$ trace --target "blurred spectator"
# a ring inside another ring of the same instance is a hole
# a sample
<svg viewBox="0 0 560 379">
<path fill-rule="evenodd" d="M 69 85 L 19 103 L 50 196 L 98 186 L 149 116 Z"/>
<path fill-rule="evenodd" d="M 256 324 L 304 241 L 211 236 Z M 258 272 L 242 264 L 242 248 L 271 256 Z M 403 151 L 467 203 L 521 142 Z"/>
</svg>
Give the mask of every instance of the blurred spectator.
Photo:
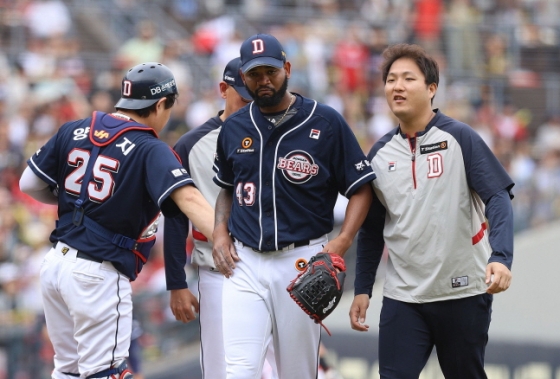
<svg viewBox="0 0 560 379">
<path fill-rule="evenodd" d="M 162 57 L 164 46 L 160 39 L 158 38 L 156 25 L 151 20 L 143 20 L 137 23 L 137 27 L 136 36 L 126 41 L 122 46 L 117 53 L 117 59 L 121 68 L 128 68 L 144 62 L 160 62 Z"/>
<path fill-rule="evenodd" d="M 480 23 L 480 18 L 476 8 L 471 4 L 470 0 L 451 0 L 446 17 L 446 33 L 445 37 L 447 56 L 450 70 L 455 73 L 461 73 L 468 72 L 476 74 L 480 73 L 482 65 L 480 38 L 477 28 L 477 24 Z"/>
<path fill-rule="evenodd" d="M 22 68 L 24 74 L 28 79 L 32 83 L 49 77 L 54 74 L 56 67 L 56 61 L 55 57 L 49 49 L 46 42 L 48 41 L 34 38 L 30 38 L 28 41 L 27 49 L 22 52 L 18 61 Z"/>
<path fill-rule="evenodd" d="M 537 129 L 535 141 L 535 147 L 537 147 L 537 153 L 540 155 L 552 150 L 560 151 L 560 110 L 558 110 L 550 113 L 546 122 L 538 127 Z"/>
<path fill-rule="evenodd" d="M 346 95 L 355 92 L 362 93 L 366 91 L 366 76 L 367 72 L 363 67 L 367 67 L 368 59 L 368 51 L 361 38 L 361 29 L 356 25 L 351 25 L 340 38 L 334 49 L 332 60 L 335 70 L 335 84 L 342 95 Z"/>
<path fill-rule="evenodd" d="M 509 141 L 515 140 L 516 141 L 522 141 L 528 137 L 526 120 L 523 119 L 522 114 L 513 103 L 510 103 L 505 104 L 501 114 L 497 115 L 494 126 L 497 137 Z"/>
<path fill-rule="evenodd" d="M 488 75 L 495 76 L 505 76 L 509 70 L 511 66 L 510 58 L 508 57 L 506 41 L 502 35 L 498 34 L 492 34 L 486 41 L 484 45 L 486 55 L 485 56 L 485 70 Z"/>
<path fill-rule="evenodd" d="M 440 50 L 440 45 L 441 27 L 444 7 L 442 0 L 414 0 L 415 10 L 413 21 L 415 42 L 422 46 L 431 53 Z"/>
<path fill-rule="evenodd" d="M 30 2 L 25 9 L 24 18 L 27 26 L 30 30 L 33 37 L 42 38 L 46 38 L 64 35 L 70 31 L 72 24 L 69 11 L 63 1 L 59 0 L 36 0 Z"/>
</svg>

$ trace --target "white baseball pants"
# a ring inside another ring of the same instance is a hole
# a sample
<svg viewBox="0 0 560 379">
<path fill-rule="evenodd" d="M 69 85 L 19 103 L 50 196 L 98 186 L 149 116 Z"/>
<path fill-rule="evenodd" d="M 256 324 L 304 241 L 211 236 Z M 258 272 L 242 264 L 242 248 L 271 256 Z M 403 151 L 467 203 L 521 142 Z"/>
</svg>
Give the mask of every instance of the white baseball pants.
<svg viewBox="0 0 560 379">
<path fill-rule="evenodd" d="M 40 274 L 43 300 L 48 333 L 55 351 L 53 379 L 67 379 L 73 377 L 64 373 L 79 374 L 83 378 L 108 368 L 112 364 L 127 358 L 132 328 L 132 310 L 131 287 L 129 279 L 117 271 L 110 262 L 105 261 L 100 263 L 76 257 L 77 251 L 64 243 L 60 242 L 45 255 Z"/>
<path fill-rule="evenodd" d="M 234 243 L 240 258 L 230 279 L 224 279 L 223 292 L 223 326 L 227 379 L 260 379 L 267 349 L 268 339 L 272 336 L 279 379 L 313 379 L 317 377 L 320 336 L 320 328 L 291 298 L 286 290 L 287 285 L 298 275 L 298 264 L 303 259 L 307 262 L 314 255 L 321 251 L 327 240 L 327 236 L 311 241 L 310 245 L 296 248 L 287 248 L 281 251 L 263 253 L 254 251 L 238 242 Z"/>
<path fill-rule="evenodd" d="M 207 267 L 198 267 L 198 275 L 199 281 L 198 285 L 200 336 L 201 340 L 200 361 L 203 379 L 226 379 L 226 369 L 225 356 L 223 344 L 222 311 L 222 296 L 224 277 L 219 271 L 212 271 Z M 278 379 L 272 346 L 270 344 L 267 355 L 267 359 L 269 370 L 269 379 Z"/>
</svg>

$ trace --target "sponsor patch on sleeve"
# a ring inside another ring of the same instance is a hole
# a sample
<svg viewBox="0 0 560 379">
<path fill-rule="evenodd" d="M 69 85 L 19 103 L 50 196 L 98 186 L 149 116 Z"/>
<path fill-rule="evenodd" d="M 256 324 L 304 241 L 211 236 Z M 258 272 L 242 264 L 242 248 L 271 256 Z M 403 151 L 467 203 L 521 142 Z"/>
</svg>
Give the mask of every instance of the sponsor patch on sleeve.
<svg viewBox="0 0 560 379">
<path fill-rule="evenodd" d="M 179 177 L 185 174 L 186 174 L 186 170 L 183 168 L 181 169 L 175 169 L 170 172 L 175 176 L 173 177 Z"/>
<path fill-rule="evenodd" d="M 370 166 L 370 162 L 368 160 L 364 160 L 354 164 L 355 165 L 355 169 L 359 172 L 363 171 L 367 166 Z"/>
</svg>

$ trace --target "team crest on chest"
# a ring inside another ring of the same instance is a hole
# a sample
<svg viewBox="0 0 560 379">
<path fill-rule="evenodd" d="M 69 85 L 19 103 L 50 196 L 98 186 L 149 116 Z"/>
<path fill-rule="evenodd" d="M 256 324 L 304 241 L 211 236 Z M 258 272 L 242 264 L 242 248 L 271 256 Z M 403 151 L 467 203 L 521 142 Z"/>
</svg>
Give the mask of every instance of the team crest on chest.
<svg viewBox="0 0 560 379">
<path fill-rule="evenodd" d="M 280 157 L 278 160 L 277 169 L 282 170 L 285 178 L 289 181 L 295 184 L 301 184 L 307 182 L 312 177 L 317 175 L 320 167 L 315 163 L 311 155 L 304 151 L 296 150 L 289 153 L 284 157 Z"/>
</svg>

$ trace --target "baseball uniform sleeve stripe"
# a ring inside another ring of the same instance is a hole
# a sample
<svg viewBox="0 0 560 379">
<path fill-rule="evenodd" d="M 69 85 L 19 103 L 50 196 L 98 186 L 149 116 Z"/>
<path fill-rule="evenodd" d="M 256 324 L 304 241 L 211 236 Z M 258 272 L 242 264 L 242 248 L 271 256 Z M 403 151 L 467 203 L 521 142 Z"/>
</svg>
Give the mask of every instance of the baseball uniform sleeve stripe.
<svg viewBox="0 0 560 379">
<path fill-rule="evenodd" d="M 57 182 L 52 178 L 46 174 L 37 166 L 33 160 L 32 156 L 29 160 L 30 166 L 36 174 L 42 178 L 47 180 L 52 183 L 51 184 L 56 186 L 57 184 Z"/>
<path fill-rule="evenodd" d="M 360 185 L 370 181 L 374 180 L 376 177 L 374 172 L 371 172 L 352 183 L 345 193 L 344 195 L 348 198 L 349 193 L 359 186 Z"/>
<path fill-rule="evenodd" d="M 171 192 L 177 188 L 190 184 L 194 184 L 193 183 L 192 179 L 189 178 L 176 183 L 165 191 L 159 198 L 158 201 L 158 207 L 159 205 L 160 207 L 164 200 L 168 197 Z"/>
</svg>

